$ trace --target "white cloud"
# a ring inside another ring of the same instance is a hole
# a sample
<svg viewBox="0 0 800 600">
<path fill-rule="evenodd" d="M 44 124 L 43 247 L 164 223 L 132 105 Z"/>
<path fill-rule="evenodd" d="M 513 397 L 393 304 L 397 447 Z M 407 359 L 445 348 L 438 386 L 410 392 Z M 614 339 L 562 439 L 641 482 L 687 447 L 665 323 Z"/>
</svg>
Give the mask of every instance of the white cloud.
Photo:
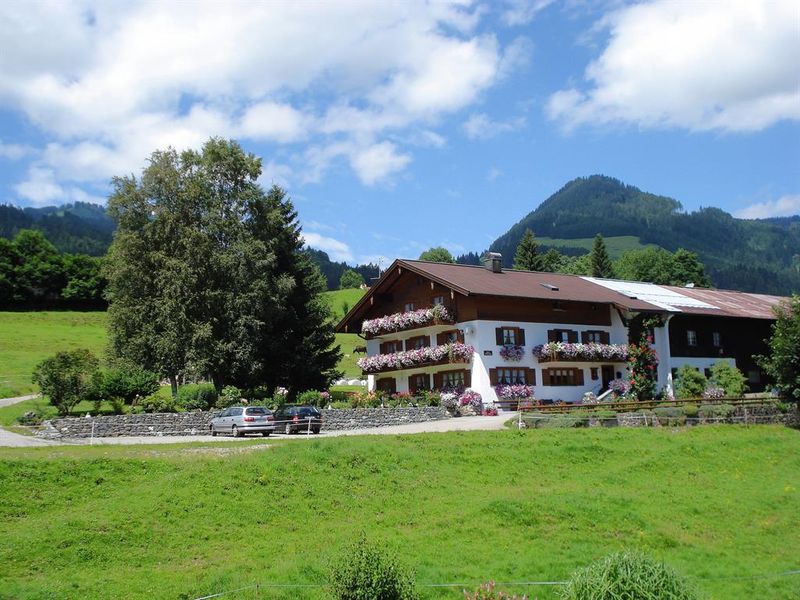
<svg viewBox="0 0 800 600">
<path fill-rule="evenodd" d="M 800 215 L 800 194 L 789 194 L 781 197 L 773 201 L 768 201 L 753 203 L 741 209 L 735 213 L 736 217 L 747 219 L 756 219 Z"/>
<path fill-rule="evenodd" d="M 26 145 L 10 143 L 5 143 L 0 139 L 0 158 L 3 158 L 11 160 L 18 160 L 32 153 L 33 149 Z"/>
<path fill-rule="evenodd" d="M 554 2 L 554 0 L 506 0 L 504 9 L 501 15 L 502 20 L 509 26 L 516 26 L 529 24 L 536 16 L 540 12 Z"/>
<path fill-rule="evenodd" d="M 519 56 L 521 46 L 515 42 L 504 48 L 494 36 L 476 32 L 485 9 L 466 0 L 429 3 L 423 0 L 375 3 L 366 11 L 360 2 L 298 3 L 287 0 L 266 3 L 201 1 L 189 3 L 94 3 L 89 0 L 54 3 L 0 3 L 0 38 L 14 53 L 0 53 L 0 106 L 24 113 L 47 140 L 41 165 L 54 171 L 58 183 L 107 181 L 110 175 L 137 172 L 154 149 L 196 147 L 212 134 L 280 144 L 309 143 L 309 151 L 293 153 L 292 171 L 305 170 L 304 156 L 317 152 L 317 160 L 298 180 L 320 178 L 336 157 L 345 157 L 357 176 L 369 186 L 406 168 L 412 157 L 389 139 L 415 146 L 414 137 L 435 148 L 445 142 L 432 128 L 445 116 L 472 104 L 504 75 L 509 58 Z"/>
<path fill-rule="evenodd" d="M 800 119 L 800 41 L 797 5 L 793 0 L 706 2 L 675 2 L 671 0 L 659 0 L 625 7 L 606 18 L 604 24 L 610 28 L 610 39 L 603 53 L 587 67 L 585 74 L 590 89 L 568 88 L 551 95 L 547 109 L 550 117 L 561 122 L 568 129 L 587 124 L 631 123 L 641 127 L 678 127 L 693 130 L 747 131 L 761 130 L 779 121 Z"/>
<path fill-rule="evenodd" d="M 349 246 L 345 243 L 330 237 L 323 236 L 316 233 L 303 231 L 302 236 L 306 244 L 310 247 L 325 251 L 333 261 L 345 261 L 349 262 L 353 261 L 353 255 Z"/>
<path fill-rule="evenodd" d="M 356 150 L 351 156 L 351 163 L 359 178 L 365 185 L 373 185 L 402 170 L 411 160 L 410 155 L 398 153 L 396 146 L 390 142 L 382 142 L 363 149 Z"/>
<path fill-rule="evenodd" d="M 471 114 L 463 126 L 463 128 L 467 136 L 471 139 L 488 139 L 503 133 L 513 131 L 525 126 L 526 121 L 523 117 L 519 117 L 505 121 L 498 121 L 492 120 L 489 116 L 484 113 Z"/>
<path fill-rule="evenodd" d="M 503 171 L 498 168 L 494 166 L 489 169 L 487 176 L 487 180 L 492 182 L 499 178 L 499 177 L 503 175 Z"/>
<path fill-rule="evenodd" d="M 267 163 L 262 165 L 262 173 L 259 179 L 259 183 L 263 188 L 268 189 L 275 185 L 277 185 L 285 189 L 289 187 L 290 181 L 293 171 L 290 166 L 270 160 Z"/>
<path fill-rule="evenodd" d="M 90 195 L 80 188 L 75 186 L 63 186 L 56 182 L 54 173 L 51 169 L 36 166 L 29 168 L 27 179 L 15 185 L 15 190 L 20 197 L 35 205 L 40 206 L 80 201 L 101 204 L 105 203 L 105 198 Z"/>
</svg>

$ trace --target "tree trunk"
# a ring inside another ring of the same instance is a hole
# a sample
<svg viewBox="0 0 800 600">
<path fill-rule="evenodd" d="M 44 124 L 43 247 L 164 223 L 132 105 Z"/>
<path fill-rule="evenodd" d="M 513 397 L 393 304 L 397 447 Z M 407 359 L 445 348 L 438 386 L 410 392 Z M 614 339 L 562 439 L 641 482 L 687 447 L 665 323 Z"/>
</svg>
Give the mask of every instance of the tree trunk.
<svg viewBox="0 0 800 600">
<path fill-rule="evenodd" d="M 169 380 L 170 380 L 171 388 L 171 392 L 173 399 L 177 399 L 178 387 L 178 380 L 176 375 L 170 375 Z"/>
</svg>

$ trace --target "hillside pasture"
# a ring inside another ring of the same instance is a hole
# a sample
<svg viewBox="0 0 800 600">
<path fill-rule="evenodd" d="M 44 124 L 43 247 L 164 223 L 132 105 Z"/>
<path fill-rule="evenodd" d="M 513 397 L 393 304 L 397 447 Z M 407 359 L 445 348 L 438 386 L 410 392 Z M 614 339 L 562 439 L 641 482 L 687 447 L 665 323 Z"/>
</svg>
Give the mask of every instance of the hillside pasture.
<svg viewBox="0 0 800 600">
<path fill-rule="evenodd" d="M 626 252 L 633 250 L 639 250 L 649 247 L 658 247 L 654 244 L 643 244 L 638 237 L 632 236 L 613 236 L 604 238 L 605 245 L 609 254 L 612 259 L 616 259 Z M 543 237 L 536 236 L 536 239 L 538 243 L 544 246 L 552 247 L 560 251 L 567 249 L 575 250 L 576 249 L 583 250 L 587 253 L 591 251 L 594 243 L 594 238 L 585 238 L 567 239 Z"/>
<path fill-rule="evenodd" d="M 800 577 L 775 575 L 800 567 L 797 516 L 800 505 L 800 432 L 778 426 L 711 426 L 699 428 L 536 430 L 261 441 L 205 446 L 196 444 L 171 447 L 73 447 L 0 450 L 0 596 L 11 598 L 195 598 L 257 583 L 323 586 L 328 562 L 363 531 L 369 539 L 384 542 L 416 570 L 419 584 L 542 581 L 563 581 L 576 568 L 622 548 L 640 549 L 690 578 L 705 599 L 754 598 L 797 599 Z M 325 598 L 325 587 L 263 587 L 225 596 L 235 598 Z M 558 587 L 501 585 L 503 589 L 543 600 L 558 598 Z M 421 589 L 424 599 L 462 599 L 461 586 Z"/>
</svg>

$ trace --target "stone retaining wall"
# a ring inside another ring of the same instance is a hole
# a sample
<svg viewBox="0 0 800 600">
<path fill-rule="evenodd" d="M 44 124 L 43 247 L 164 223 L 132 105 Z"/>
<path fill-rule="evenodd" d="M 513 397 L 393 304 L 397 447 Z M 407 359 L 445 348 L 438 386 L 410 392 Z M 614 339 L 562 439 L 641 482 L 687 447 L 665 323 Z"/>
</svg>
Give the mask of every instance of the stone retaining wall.
<svg viewBox="0 0 800 600">
<path fill-rule="evenodd" d="M 87 418 L 62 418 L 45 421 L 42 428 L 36 435 L 48 438 L 77 438 L 130 436 L 201 435 L 209 433 L 209 421 L 221 411 L 195 411 L 182 413 L 163 413 L 102 416 Z M 418 408 L 334 409 L 321 411 L 323 415 L 323 430 L 346 430 L 396 425 L 446 419 L 451 417 L 444 408 L 436 407 L 420 407 Z"/>
</svg>

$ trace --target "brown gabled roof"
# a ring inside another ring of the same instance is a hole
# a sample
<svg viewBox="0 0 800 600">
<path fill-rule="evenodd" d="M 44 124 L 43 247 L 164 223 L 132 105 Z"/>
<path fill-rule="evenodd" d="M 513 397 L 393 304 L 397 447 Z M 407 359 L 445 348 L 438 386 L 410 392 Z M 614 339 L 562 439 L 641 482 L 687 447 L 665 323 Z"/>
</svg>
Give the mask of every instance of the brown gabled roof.
<svg viewBox="0 0 800 600">
<path fill-rule="evenodd" d="M 694 307 L 680 307 L 681 312 L 692 314 L 709 314 L 720 316 L 767 319 L 775 320 L 773 307 L 787 299 L 784 297 L 727 290 L 714 290 L 702 288 L 693 288 L 670 286 L 661 286 L 681 294 L 715 306 L 720 310 L 713 310 Z"/>
<path fill-rule="evenodd" d="M 497 273 L 480 266 L 396 259 L 369 291 L 348 313 L 337 326 L 337 331 L 342 332 L 369 306 L 370 298 L 388 289 L 404 269 L 427 278 L 465 296 L 477 295 L 602 303 L 610 304 L 626 310 L 645 311 L 664 311 L 661 307 L 597 285 L 574 275 L 508 270 Z"/>
</svg>

